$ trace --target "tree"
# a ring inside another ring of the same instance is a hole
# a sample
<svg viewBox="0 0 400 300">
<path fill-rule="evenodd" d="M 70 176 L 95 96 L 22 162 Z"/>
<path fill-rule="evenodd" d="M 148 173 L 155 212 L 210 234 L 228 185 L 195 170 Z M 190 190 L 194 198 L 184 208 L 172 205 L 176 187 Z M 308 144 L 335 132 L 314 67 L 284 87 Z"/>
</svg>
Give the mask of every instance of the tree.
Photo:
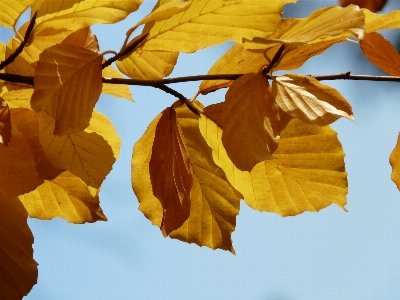
<svg viewBox="0 0 400 300">
<path fill-rule="evenodd" d="M 133 160 L 132 183 L 141 204 L 141 210 L 165 235 L 201 245 L 233 251 L 230 236 L 234 228 L 240 197 L 254 209 L 289 215 L 322 209 L 333 202 L 344 208 L 346 203 L 347 183 L 344 167 L 344 154 L 334 132 L 326 126 L 341 116 L 353 119 L 351 106 L 337 91 L 317 81 L 328 78 L 294 75 L 272 77 L 272 71 L 296 69 L 312 55 L 318 55 L 334 44 L 346 41 L 349 36 L 360 38 L 367 33 L 361 44 L 366 55 L 390 75 L 396 75 L 398 55 L 375 31 L 381 29 L 398 27 L 398 12 L 380 17 L 354 6 L 319 10 L 302 20 L 286 19 L 279 24 L 279 14 L 285 1 L 277 8 L 260 0 L 260 7 L 265 9 L 259 17 L 274 20 L 262 33 L 253 27 L 261 22 L 256 18 L 234 18 L 234 24 L 244 29 L 233 31 L 223 29 L 217 37 L 199 39 L 197 33 L 202 34 L 215 19 L 205 16 L 198 18 L 199 24 L 165 32 L 167 39 L 159 31 L 192 8 L 192 1 L 161 1 L 159 8 L 141 22 L 145 25 L 142 34 L 126 43 L 120 52 L 103 63 L 95 38 L 87 27 L 93 18 L 77 17 L 80 6 L 72 4 L 72 11 L 33 3 L 31 22 L 22 27 L 20 41 L 12 40 L 3 49 L 5 56 L 2 92 L 3 102 L 2 122 L 3 180 L 2 192 L 4 205 L 11 205 L 6 215 L 16 214 L 10 220 L 26 219 L 25 208 L 30 216 L 45 219 L 64 217 L 67 221 L 77 223 L 106 220 L 98 201 L 99 187 L 118 156 L 120 141 L 107 118 L 92 110 L 100 93 L 110 93 L 118 97 L 130 98 L 129 90 L 111 84 L 128 83 L 154 86 L 180 99 L 157 117 L 135 147 Z M 217 74 L 219 81 L 204 81 L 199 89 L 204 93 L 230 86 L 224 104 L 204 107 L 165 85 L 173 80 L 159 81 L 171 72 L 177 57 L 177 52 L 191 52 L 228 40 L 233 40 L 238 43 L 212 67 L 209 74 Z M 231 5 L 209 9 L 228 15 L 236 10 L 253 15 L 255 11 L 243 1 L 236 3 L 220 2 Z M 110 0 L 110 18 L 101 22 L 115 22 L 137 8 L 140 3 L 131 2 L 125 13 Z M 117 77 L 118 71 L 107 66 L 119 58 L 116 66 L 134 80 L 104 79 L 100 77 Z M 206 223 L 196 223 L 200 213 L 212 219 L 218 230 L 210 232 Z M 14 260 L 25 259 L 24 264 L 29 264 L 35 278 L 36 263 L 25 256 L 17 256 Z M 12 276 L 4 276 L 9 282 L 3 287 L 6 295 L 18 289 L 5 290 L 13 286 Z M 313 160 L 315 164 L 297 165 L 302 155 Z M 361 79 L 348 72 L 334 77 L 344 79 Z M 28 276 L 21 276 L 28 279 L 23 293 L 28 292 L 34 281 Z M 14 25 L 16 18 L 3 18 L 3 25 Z M 373 77 L 368 79 L 399 81 L 397 77 Z M 28 250 L 33 239 L 22 240 L 19 236 L 16 241 L 25 243 Z M 206 201 L 211 209 L 200 211 L 201 201 Z M 18 16 L 23 8 L 14 11 L 7 10 L 9 16 Z M 94 7 L 88 16 L 103 17 Z M 317 160 L 313 157 L 322 149 L 326 154 Z M 158 64 L 141 69 L 141 63 L 152 64 L 156 59 Z M 270 188 L 253 188 L 269 182 Z M 8 252 L 12 244 L 5 244 L 3 251 Z M 299 200 L 298 205 L 290 205 L 291 199 Z M 305 102 L 313 110 L 303 110 Z M 389 52 L 383 58 L 379 55 L 384 50 Z M 76 22 L 65 21 L 72 15 Z M 77 91 L 85 96 L 76 99 Z M 238 150 L 242 139 L 246 145 Z M 56 201 L 58 205 L 51 205 L 46 201 Z M 252 128 L 244 134 L 241 128 Z M 268 194 L 283 194 L 272 198 Z M 181 34 L 189 29 L 192 34 Z M 278 206 L 272 201 L 283 201 Z M 246 65 L 250 59 L 255 65 Z M 271 90 L 268 79 L 273 81 Z M 51 13 L 59 11 L 57 17 Z M 270 103 L 266 108 L 262 102 Z"/>
</svg>

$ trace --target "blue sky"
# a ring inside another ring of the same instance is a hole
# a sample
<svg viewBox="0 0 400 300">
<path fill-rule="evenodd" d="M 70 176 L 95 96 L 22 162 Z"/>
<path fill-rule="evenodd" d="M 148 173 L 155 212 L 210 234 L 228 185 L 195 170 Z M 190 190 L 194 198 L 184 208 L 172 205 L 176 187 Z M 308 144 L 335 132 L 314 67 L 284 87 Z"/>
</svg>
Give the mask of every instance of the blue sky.
<svg viewBox="0 0 400 300">
<path fill-rule="evenodd" d="M 220 250 L 215 251 L 163 237 L 158 228 L 153 226 L 137 209 L 138 203 L 131 188 L 130 167 L 133 146 L 156 115 L 176 100 L 167 93 L 148 87 L 131 87 L 135 103 L 103 95 L 96 107 L 113 121 L 122 140 L 121 156 L 103 185 L 101 193 L 101 205 L 109 221 L 82 225 L 69 224 L 63 220 L 41 221 L 30 218 L 29 223 L 35 237 L 34 258 L 39 264 L 39 280 L 25 299 L 33 300 L 60 299 L 205 299 L 310 300 L 365 300 L 372 299 L 393 300 L 400 299 L 400 193 L 390 179 L 391 169 L 388 160 L 400 130 L 400 84 L 384 82 L 327 81 L 323 83 L 336 87 L 352 105 L 356 121 L 340 120 L 331 126 L 338 132 L 346 154 L 346 168 L 349 175 L 348 213 L 333 205 L 317 213 L 307 213 L 294 217 L 283 218 L 275 214 L 255 212 L 242 202 L 233 239 L 236 255 Z M 350 71 L 354 74 L 383 74 L 360 55 L 357 43 L 334 46 L 321 56 L 315 57 L 293 73 L 308 74 L 330 74 Z M 232 44 L 227 43 L 188 55 L 181 55 L 172 77 L 190 75 L 205 74 L 212 65 Z M 139 11 L 117 25 L 96 25 L 94 31 L 98 37 L 102 51 L 109 49 L 118 50 L 125 37 L 125 31 L 150 11 L 155 1 L 145 1 Z M 336 0 L 314 1 L 299 0 L 299 4 L 286 6 L 285 17 L 305 17 L 316 8 L 336 4 Z M 187 97 L 194 95 L 199 83 L 187 83 L 173 86 Z M 205 105 L 223 101 L 225 90 L 199 98 Z M 400 8 L 399 0 L 390 0 L 384 12 Z M 399 38 L 399 30 L 385 33 L 393 41 Z M 1 39 L 4 43 L 9 36 L 7 30 L 1 29 Z"/>
</svg>

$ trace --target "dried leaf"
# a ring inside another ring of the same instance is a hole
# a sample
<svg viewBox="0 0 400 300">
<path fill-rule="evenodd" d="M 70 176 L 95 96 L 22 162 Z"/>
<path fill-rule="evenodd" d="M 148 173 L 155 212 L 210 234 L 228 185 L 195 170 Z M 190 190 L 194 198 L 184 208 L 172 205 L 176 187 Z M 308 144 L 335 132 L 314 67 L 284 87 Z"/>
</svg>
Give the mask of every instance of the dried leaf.
<svg viewBox="0 0 400 300">
<path fill-rule="evenodd" d="M 337 134 L 328 126 L 317 126 L 306 124 L 296 119 L 290 120 L 287 126 L 282 130 L 278 148 L 274 153 L 275 159 L 261 162 L 254 167 L 251 172 L 241 171 L 235 167 L 227 155 L 221 141 L 222 130 L 212 121 L 202 114 L 200 121 L 200 131 L 213 151 L 214 162 L 223 169 L 230 183 L 242 194 L 245 201 L 249 206 L 257 210 L 277 213 L 283 216 L 291 216 L 299 214 L 305 211 L 317 211 L 334 203 L 343 208 L 346 203 L 347 185 L 347 174 L 344 170 L 344 153 L 337 138 Z"/>
<path fill-rule="evenodd" d="M 317 80 L 308 76 L 293 74 L 278 76 L 273 82 L 272 89 L 276 102 L 281 109 L 293 117 L 296 117 L 304 122 L 316 125 L 328 125 L 341 117 L 345 117 L 353 121 L 354 119 L 351 106 L 339 92 L 331 87 L 322 84 Z"/>
<path fill-rule="evenodd" d="M 10 27 L 10 28 L 14 27 L 17 20 L 21 13 L 25 11 L 35 0 L 2 0 L 0 7 L 0 24 L 1 26 Z"/>
<path fill-rule="evenodd" d="M 156 127 L 154 140 L 152 150 L 152 155 L 149 164 L 150 177 L 154 196 L 158 198 L 162 205 L 164 213 L 161 229 L 165 235 L 178 228 L 188 219 L 190 211 L 190 194 L 193 183 L 192 171 L 190 165 L 190 158 L 183 140 L 183 136 L 176 115 L 174 108 L 166 108 L 162 114 Z"/>
<path fill-rule="evenodd" d="M 229 89 L 226 95 L 221 118 L 221 124 L 224 129 L 222 140 L 224 146 L 230 158 L 237 168 L 245 171 L 249 171 L 259 162 L 272 158 L 272 154 L 278 146 L 279 134 L 278 108 L 275 103 L 268 81 L 262 73 L 248 73 L 236 80 Z"/>
<path fill-rule="evenodd" d="M 358 5 L 361 8 L 366 8 L 373 12 L 375 12 L 381 10 L 385 5 L 387 1 L 388 0 L 340 0 L 340 5 L 344 7 L 349 5 L 352 4 Z"/>
<path fill-rule="evenodd" d="M 276 29 L 277 25 L 281 18 L 282 8 L 285 3 L 295 2 L 295 0 L 279 0 L 273 1 L 251 0 L 223 1 L 224 0 L 199 0 L 193 2 L 183 11 L 174 15 L 168 19 L 155 22 L 151 29 L 143 47 L 144 50 L 177 51 L 189 53 L 214 45 L 220 44 L 229 40 L 241 43 L 243 38 L 251 39 L 255 37 L 266 37 Z"/>
<path fill-rule="evenodd" d="M 365 17 L 366 33 L 368 33 L 386 29 L 389 29 L 400 28 L 400 10 L 396 10 L 392 11 L 387 14 L 376 14 L 366 9 L 363 9 L 363 10 Z"/>
<path fill-rule="evenodd" d="M 35 75 L 35 90 L 32 96 L 31 102 L 32 108 L 36 111 L 45 111 L 56 120 L 55 130 L 54 134 L 61 135 L 82 131 L 88 126 L 95 105 L 100 95 L 102 87 L 102 56 L 84 48 L 79 47 L 72 45 L 63 45 L 59 44 L 45 50 L 40 56 Z"/>
<path fill-rule="evenodd" d="M 37 264 L 33 257 L 33 250 L 32 245 L 34 241 L 33 235 L 27 223 L 27 213 L 20 201 L 16 198 L 7 197 L 0 195 L 0 276 L 1 280 L 0 289 L 0 299 L 15 300 L 19 300 L 29 293 L 33 286 L 37 283 L 38 271 Z"/>
<path fill-rule="evenodd" d="M 6 102 L 1 96 L 0 99 L 0 144 L 5 144 L 3 145 L 7 146 L 11 139 L 12 132 L 11 134 L 12 127 L 11 124 L 10 111 L 9 107 Z"/>
<path fill-rule="evenodd" d="M 366 34 L 363 40 L 360 41 L 360 46 L 365 56 L 376 66 L 381 69 L 388 74 L 394 76 L 400 76 L 400 56 L 395 47 L 379 33 L 374 32 Z"/>
<path fill-rule="evenodd" d="M 395 147 L 390 156 L 389 161 L 392 167 L 392 172 L 391 177 L 392 181 L 396 184 L 397 187 L 400 191 L 400 134 L 399 134 L 397 143 Z"/>
<path fill-rule="evenodd" d="M 76 176 L 67 171 L 65 171 L 52 180 L 47 180 L 35 190 L 23 195 L 19 196 L 20 200 L 25 207 L 30 217 L 44 220 L 48 220 L 57 217 L 62 218 L 71 223 L 80 224 L 87 222 L 105 221 L 107 220 L 100 207 L 99 198 L 98 194 L 92 196 L 86 184 Z"/>
</svg>

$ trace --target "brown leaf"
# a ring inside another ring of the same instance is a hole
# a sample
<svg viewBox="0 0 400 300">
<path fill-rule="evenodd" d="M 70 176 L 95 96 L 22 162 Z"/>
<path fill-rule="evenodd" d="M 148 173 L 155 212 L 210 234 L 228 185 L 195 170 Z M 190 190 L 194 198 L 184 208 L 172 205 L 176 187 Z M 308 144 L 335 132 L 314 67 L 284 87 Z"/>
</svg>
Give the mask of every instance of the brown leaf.
<svg viewBox="0 0 400 300">
<path fill-rule="evenodd" d="M 152 149 L 152 155 L 150 161 L 150 177 L 154 195 L 158 198 L 162 205 L 164 212 L 161 229 L 165 235 L 178 228 L 188 219 L 190 211 L 190 192 L 193 184 L 192 171 L 190 165 L 190 158 L 183 140 L 182 132 L 179 125 L 174 108 L 168 108 L 164 110 L 155 130 L 155 137 Z"/>
<path fill-rule="evenodd" d="M 365 35 L 364 39 L 360 41 L 360 46 L 365 56 L 376 66 L 388 74 L 394 76 L 400 76 L 400 56 L 395 47 L 387 40 L 380 34 L 376 32 L 372 32 Z"/>
<path fill-rule="evenodd" d="M 64 39 L 61 43 L 67 45 L 67 44 L 81 47 L 87 49 L 96 53 L 100 53 L 100 50 L 97 38 L 93 33 L 89 27 L 87 27 L 76 31 L 72 33 Z"/>
<path fill-rule="evenodd" d="M 387 1 L 388 0 L 339 0 L 341 6 L 344 7 L 349 5 L 352 4 L 358 5 L 361 8 L 366 8 L 373 12 L 376 12 L 382 9 L 385 5 Z"/>
<path fill-rule="evenodd" d="M 12 127 L 11 125 L 10 110 L 7 104 L 4 99 L 0 96 L 0 143 L 4 144 L 6 147 L 10 141 L 11 137 L 11 131 Z"/>
<path fill-rule="evenodd" d="M 277 116 L 278 108 L 275 103 L 268 81 L 262 73 L 248 73 L 233 82 L 226 95 L 221 117 L 222 121 L 221 125 L 224 129 L 222 137 L 222 141 L 230 159 L 240 170 L 249 171 L 259 162 L 272 158 L 272 154 L 277 148 L 279 137 L 279 121 Z"/>
<path fill-rule="evenodd" d="M 0 280 L 0 299 L 9 300 L 19 300 L 29 293 L 33 286 L 37 283 L 38 271 L 37 264 L 33 257 L 33 251 L 32 246 L 34 239 L 31 231 L 27 223 L 28 214 L 18 198 L 6 197 L 0 194 Z"/>
</svg>

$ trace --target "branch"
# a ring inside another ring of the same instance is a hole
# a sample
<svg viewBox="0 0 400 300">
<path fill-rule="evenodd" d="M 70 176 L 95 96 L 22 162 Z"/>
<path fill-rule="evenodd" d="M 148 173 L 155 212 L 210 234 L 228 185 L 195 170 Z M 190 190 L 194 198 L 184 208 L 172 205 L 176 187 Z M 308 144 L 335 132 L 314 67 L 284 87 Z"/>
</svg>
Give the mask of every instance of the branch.
<svg viewBox="0 0 400 300">
<path fill-rule="evenodd" d="M 25 46 L 34 27 L 37 15 L 37 13 L 36 11 L 32 18 L 25 33 L 24 39 L 18 47 L 7 59 L 0 63 L 0 70 L 4 69 L 5 67 L 14 61 L 23 50 L 23 49 Z"/>
</svg>

